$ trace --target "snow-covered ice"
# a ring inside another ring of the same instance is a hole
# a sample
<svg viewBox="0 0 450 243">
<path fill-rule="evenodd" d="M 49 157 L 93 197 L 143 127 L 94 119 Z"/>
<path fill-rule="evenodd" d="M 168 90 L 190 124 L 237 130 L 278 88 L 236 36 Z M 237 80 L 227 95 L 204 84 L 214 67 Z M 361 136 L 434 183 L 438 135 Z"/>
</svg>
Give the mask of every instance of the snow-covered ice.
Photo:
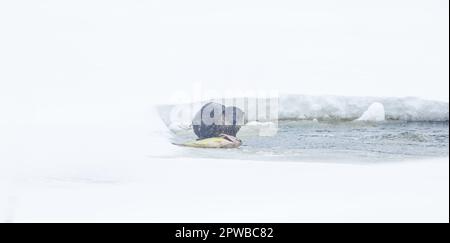
<svg viewBox="0 0 450 243">
<path fill-rule="evenodd" d="M 291 162 L 225 159 L 167 158 L 181 149 L 170 144 L 166 136 L 167 128 L 153 115 L 146 122 L 129 124 L 123 121 L 112 126 L 34 125 L 18 125 L 9 129 L 0 140 L 2 150 L 0 162 L 0 196 L 0 221 L 17 222 L 167 222 L 332 222 L 340 221 L 367 222 L 379 221 L 402 222 L 448 222 L 449 206 L 449 169 L 448 158 L 420 161 L 377 163 L 326 163 L 302 161 Z"/>
<path fill-rule="evenodd" d="M 138 160 L 110 160 L 94 165 L 80 165 L 75 163 L 46 170 L 39 170 L 32 173 L 24 174 L 25 178 L 16 183 L 6 215 L 9 221 L 20 222 L 42 221 L 47 222 L 110 222 L 114 221 L 133 222 L 337 222 L 448 222 L 449 189 L 448 164 L 446 160 L 385 164 L 360 165 L 298 162 L 288 163 L 252 161 L 193 159 L 153 159 L 144 157 Z"/>
</svg>

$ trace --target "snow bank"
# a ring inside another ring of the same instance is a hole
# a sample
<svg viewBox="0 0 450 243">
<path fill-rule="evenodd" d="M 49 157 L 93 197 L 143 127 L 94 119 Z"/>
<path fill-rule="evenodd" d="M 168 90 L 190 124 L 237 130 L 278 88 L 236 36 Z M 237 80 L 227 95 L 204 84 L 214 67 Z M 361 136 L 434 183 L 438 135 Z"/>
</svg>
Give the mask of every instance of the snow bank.
<svg viewBox="0 0 450 243">
<path fill-rule="evenodd" d="M 281 95 L 278 99 L 278 119 L 285 120 L 340 120 L 347 121 L 359 119 L 360 120 L 372 120 L 376 121 L 383 120 L 420 121 L 449 121 L 449 106 L 448 102 L 433 101 L 410 97 L 402 98 L 386 97 L 388 98 L 366 97 L 328 96 L 288 95 Z M 172 105 L 159 106 L 158 110 L 161 118 L 168 127 L 173 131 L 189 129 L 194 115 L 203 104 L 200 102 L 188 104 Z M 269 122 L 268 120 L 258 119 L 252 113 L 247 117 L 249 121 Z M 248 110 L 254 110 L 256 102 L 247 102 Z M 235 105 L 244 110 L 246 110 L 242 102 Z"/>
<path fill-rule="evenodd" d="M 333 120 L 352 120 L 360 118 L 366 112 L 368 107 L 375 103 L 384 106 L 385 114 L 385 118 L 389 120 L 416 121 L 449 121 L 449 104 L 446 102 L 433 101 L 410 97 L 404 98 L 396 98 L 390 97 L 386 98 L 366 97 L 327 96 L 288 95 L 280 97 L 280 108 L 279 115 L 280 119 L 310 119 Z M 380 106 L 376 104 L 375 108 Z"/>
</svg>

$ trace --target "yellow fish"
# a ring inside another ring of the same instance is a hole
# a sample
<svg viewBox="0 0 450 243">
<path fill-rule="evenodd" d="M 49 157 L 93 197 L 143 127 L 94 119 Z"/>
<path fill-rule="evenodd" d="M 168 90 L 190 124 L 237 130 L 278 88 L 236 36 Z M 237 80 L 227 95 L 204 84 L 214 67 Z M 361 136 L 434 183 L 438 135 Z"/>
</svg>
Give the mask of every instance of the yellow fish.
<svg viewBox="0 0 450 243">
<path fill-rule="evenodd" d="M 240 140 L 235 137 L 229 135 L 223 134 L 222 134 L 218 136 L 220 137 L 215 137 L 198 140 L 180 144 L 174 144 L 176 145 L 189 147 L 202 148 L 235 148 L 239 147 L 242 143 L 241 140 Z"/>
</svg>

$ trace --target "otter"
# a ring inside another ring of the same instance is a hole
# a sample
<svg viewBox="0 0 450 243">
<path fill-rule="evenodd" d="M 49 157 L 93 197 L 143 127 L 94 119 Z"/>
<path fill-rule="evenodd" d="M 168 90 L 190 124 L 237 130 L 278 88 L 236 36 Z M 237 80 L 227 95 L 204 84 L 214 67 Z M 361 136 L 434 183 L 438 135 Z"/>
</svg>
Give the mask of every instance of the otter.
<svg viewBox="0 0 450 243">
<path fill-rule="evenodd" d="M 202 139 L 215 137 L 219 137 L 224 134 L 235 137 L 239 131 L 241 127 L 245 122 L 245 113 L 240 109 L 234 106 L 227 107 L 223 105 L 218 103 L 211 102 L 204 105 L 196 114 L 192 122 L 193 129 L 198 139 Z"/>
</svg>

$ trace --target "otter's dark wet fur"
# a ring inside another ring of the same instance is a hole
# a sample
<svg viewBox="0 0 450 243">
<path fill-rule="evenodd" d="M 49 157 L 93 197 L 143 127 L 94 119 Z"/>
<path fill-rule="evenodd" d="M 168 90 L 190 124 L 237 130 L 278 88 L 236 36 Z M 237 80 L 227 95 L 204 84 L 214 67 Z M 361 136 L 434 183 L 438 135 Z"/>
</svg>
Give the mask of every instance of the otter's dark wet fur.
<svg viewBox="0 0 450 243">
<path fill-rule="evenodd" d="M 222 134 L 226 134 L 235 137 L 243 124 L 245 119 L 244 116 L 244 112 L 238 108 L 233 106 L 227 107 L 218 103 L 211 102 L 204 105 L 197 113 L 194 118 L 192 123 L 194 132 L 197 135 L 198 139 L 202 139 L 220 136 Z"/>
</svg>

